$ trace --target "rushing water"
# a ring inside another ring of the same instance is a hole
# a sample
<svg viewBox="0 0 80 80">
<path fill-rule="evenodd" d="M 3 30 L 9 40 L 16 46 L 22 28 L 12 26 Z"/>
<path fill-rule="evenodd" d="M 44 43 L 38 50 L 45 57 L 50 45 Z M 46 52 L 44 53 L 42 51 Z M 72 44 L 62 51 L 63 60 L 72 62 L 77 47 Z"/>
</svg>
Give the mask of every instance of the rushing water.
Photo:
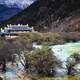
<svg viewBox="0 0 80 80">
<path fill-rule="evenodd" d="M 51 46 L 53 51 L 55 54 L 54 55 L 58 57 L 61 61 L 66 61 L 69 56 L 74 53 L 78 52 L 79 54 L 80 50 L 80 42 L 75 42 L 77 43 L 66 43 L 62 45 L 55 45 Z M 33 47 L 37 48 L 41 48 L 42 46 L 43 45 L 39 45 L 33 44 Z"/>
<path fill-rule="evenodd" d="M 76 52 L 80 52 L 80 42 L 76 42 L 76 43 L 66 43 L 62 45 L 53 45 L 53 46 L 51 46 L 54 53 L 54 54 L 57 58 L 60 59 L 61 61 L 63 61 L 63 65 L 65 67 L 65 64 L 67 64 L 65 62 L 70 55 Z M 5 75 L 10 78 L 10 80 L 11 80 L 11 78 L 16 77 L 17 79 L 18 80 L 17 76 L 16 76 L 16 68 L 9 68 L 9 69 L 8 68 L 6 74 Z M 65 69 L 57 69 L 57 70 L 59 74 L 56 74 L 60 76 L 60 75 L 66 75 L 66 70 Z M 35 48 L 41 48 L 42 47 L 42 45 L 36 45 L 36 44 L 33 44 L 33 47 L 35 47 Z M 23 68 L 23 67 L 21 67 L 22 65 L 19 64 L 19 66 L 20 68 Z M 80 69 L 80 65 L 79 66 L 77 66 Z M 14 80 L 16 80 L 15 78 Z M 13 79 L 12 79 L 13 80 Z"/>
<path fill-rule="evenodd" d="M 65 68 L 66 68 L 66 61 L 69 56 L 74 53 L 77 53 L 78 52 L 79 54 L 80 50 L 80 42 L 75 42 L 77 43 L 66 43 L 62 45 L 56 45 L 50 46 L 52 49 L 54 53 L 54 54 L 57 58 L 63 62 L 62 66 Z M 66 69 L 62 69 L 58 68 L 57 71 L 57 75 L 55 76 L 62 76 L 67 74 L 67 70 Z M 41 48 L 42 46 L 43 45 L 39 45 L 33 44 L 33 47 L 37 48 Z M 80 70 L 80 64 L 79 64 L 74 67 Z M 80 76 L 80 71 L 79 74 Z"/>
</svg>

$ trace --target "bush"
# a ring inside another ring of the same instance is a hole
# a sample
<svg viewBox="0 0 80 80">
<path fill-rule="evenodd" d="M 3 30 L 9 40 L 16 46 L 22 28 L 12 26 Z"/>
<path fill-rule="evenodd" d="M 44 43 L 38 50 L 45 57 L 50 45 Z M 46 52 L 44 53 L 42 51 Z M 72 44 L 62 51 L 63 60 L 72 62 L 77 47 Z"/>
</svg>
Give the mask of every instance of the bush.
<svg viewBox="0 0 80 80">
<path fill-rule="evenodd" d="M 49 45 L 58 44 L 63 44 L 64 43 L 63 36 L 62 38 L 61 34 L 57 33 L 53 33 L 49 32 L 45 33 L 37 32 L 30 33 L 32 32 L 26 32 L 28 33 L 20 34 L 21 38 L 22 36 L 24 40 L 31 42 L 36 42 L 38 44 L 45 44 Z"/>
<path fill-rule="evenodd" d="M 38 42 L 36 43 L 41 44 L 42 43 L 45 36 L 44 37 L 44 33 L 36 32 L 32 33 L 33 35 L 33 42 Z"/>
<path fill-rule="evenodd" d="M 78 64 L 79 62 L 80 64 L 80 54 L 78 53 L 74 53 L 68 58 L 67 63 L 68 75 L 74 75 L 74 74 L 76 71 L 74 68 L 74 66 Z M 74 70 L 74 73 L 73 71 Z"/>
<path fill-rule="evenodd" d="M 60 44 L 64 43 L 64 41 L 62 37 L 59 33 L 47 33 L 45 40 L 47 42 L 50 44 Z"/>
<path fill-rule="evenodd" d="M 18 35 L 23 38 L 23 39 L 27 41 L 32 42 L 33 38 L 32 40 L 33 36 L 31 32 L 25 32 L 27 33 L 22 33 Z"/>
<path fill-rule="evenodd" d="M 0 80 L 3 80 L 2 76 L 1 78 L 0 76 Z"/>
<path fill-rule="evenodd" d="M 52 51 L 50 47 L 46 46 L 43 47 L 39 49 L 36 49 L 26 54 L 25 53 L 26 62 L 28 65 L 28 69 L 27 69 L 30 74 L 37 72 L 37 74 L 46 75 L 50 75 L 51 70 L 53 70 L 56 66 L 60 64 L 56 57 L 54 56 Z"/>
</svg>

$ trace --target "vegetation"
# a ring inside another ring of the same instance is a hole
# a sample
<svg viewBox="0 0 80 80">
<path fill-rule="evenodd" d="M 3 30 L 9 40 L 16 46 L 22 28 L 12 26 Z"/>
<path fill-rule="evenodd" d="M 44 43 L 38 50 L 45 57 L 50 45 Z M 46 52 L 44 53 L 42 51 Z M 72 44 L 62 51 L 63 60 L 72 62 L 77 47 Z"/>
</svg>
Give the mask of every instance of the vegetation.
<svg viewBox="0 0 80 80">
<path fill-rule="evenodd" d="M 61 32 L 53 32 L 55 33 L 49 32 L 44 33 L 46 32 L 42 33 L 44 32 L 27 32 L 25 33 L 19 34 L 19 36 L 23 37 L 23 39 L 31 43 L 34 43 L 46 45 L 51 45 L 62 44 L 66 42 L 76 42 L 80 40 L 80 36 L 79 38 L 80 35 L 80 32 L 71 32 L 67 33 Z M 74 35 L 74 36 L 73 37 L 73 35 Z"/>
<path fill-rule="evenodd" d="M 37 74 L 36 73 L 43 76 L 43 75 L 48 76 L 52 75 L 51 74 L 51 71 L 55 69 L 56 66 L 60 66 L 61 62 L 55 57 L 50 47 L 46 46 L 44 46 L 40 49 L 39 47 L 39 49 L 35 49 L 32 51 L 25 54 L 26 64 L 27 64 L 26 67 L 27 73 L 33 74 Z"/>
<path fill-rule="evenodd" d="M 11 45 L 11 43 L 10 43 L 11 41 L 10 42 L 6 40 L 6 41 L 4 39 L 0 39 L 0 65 L 3 65 L 3 67 L 2 67 L 2 71 L 6 71 L 5 67 L 6 68 L 6 63 L 7 61 L 13 61 L 12 55 L 13 56 L 14 52 L 12 49 L 14 49 L 13 46 Z M 11 50 L 10 50 L 11 49 Z"/>
<path fill-rule="evenodd" d="M 19 37 L 15 38 L 15 40 L 11 39 L 6 39 L 4 36 L 0 38 L 0 64 L 3 65 L 2 70 L 2 71 L 6 71 L 6 63 L 10 61 L 14 62 L 15 60 L 15 54 L 17 54 L 19 58 L 19 60 L 22 64 L 24 66 L 25 70 L 27 73 L 28 74 L 35 75 L 35 74 L 39 76 L 42 76 L 38 79 L 42 80 L 44 79 L 45 80 L 56 79 L 54 78 L 50 78 L 48 77 L 53 76 L 55 75 L 56 66 L 57 67 L 61 67 L 61 62 L 57 59 L 58 58 L 54 56 L 54 52 L 52 52 L 52 49 L 48 46 L 46 45 L 41 48 L 37 49 L 32 49 L 32 43 L 35 42 L 39 43 L 40 44 L 45 44 L 45 42 L 50 45 L 55 44 L 59 44 L 58 41 L 62 42 L 60 41 L 64 42 L 64 38 L 63 40 L 64 37 L 60 36 L 62 35 L 58 33 L 53 33 L 47 32 L 49 33 L 32 32 L 26 32 L 28 33 L 19 34 Z M 74 68 L 74 66 L 78 64 L 79 61 L 80 63 L 80 54 L 76 53 L 72 55 L 68 58 L 67 63 L 67 67 L 68 73 L 66 74 L 70 75 L 74 75 L 73 71 L 76 72 L 76 70 L 74 70 Z M 22 62 L 22 58 L 23 60 L 25 62 Z M 43 76 L 44 76 L 43 79 L 41 78 Z M 47 76 L 48 78 L 46 78 L 44 77 Z M 69 60 L 73 59 L 72 60 L 72 61 Z"/>
<path fill-rule="evenodd" d="M 45 77 L 40 78 L 37 80 L 78 80 L 78 78 L 76 77 L 70 76 L 68 77 L 55 77 L 57 78 Z"/>
<path fill-rule="evenodd" d="M 34 26 L 35 30 L 40 31 L 56 31 L 71 32 L 76 32 L 78 31 L 79 33 L 80 29 L 79 27 L 80 23 L 79 25 L 80 19 L 79 20 L 80 16 L 80 13 L 79 15 L 80 11 L 79 9 L 80 7 L 80 1 L 75 2 L 77 1 L 75 0 L 61 0 L 57 1 L 59 0 L 52 1 L 54 0 L 49 0 L 45 1 L 47 0 L 41 1 L 43 0 L 40 0 L 36 1 L 31 5 L 27 8 L 18 14 L 14 16 L 10 19 L 1 23 L 0 26 L 2 26 L 2 27 L 7 25 L 8 24 L 25 24 L 29 23 L 29 25 Z M 76 21 L 76 17 L 77 15 L 77 19 Z M 73 24 L 72 22 L 73 20 Z M 77 25 L 79 26 L 76 26 Z"/>
<path fill-rule="evenodd" d="M 24 67 L 24 71 L 25 70 L 27 74 L 30 74 L 33 75 L 28 77 L 28 78 L 33 80 L 37 80 L 37 79 L 31 76 L 35 75 L 38 75 L 38 80 L 54 80 L 57 79 L 57 80 L 60 78 L 53 78 L 50 76 L 55 76 L 55 71 L 57 74 L 56 68 L 62 68 L 61 65 L 61 61 L 58 60 L 56 56 L 54 56 L 54 53 L 50 47 L 46 45 L 52 45 L 61 44 L 62 44 L 69 41 L 73 41 L 74 42 L 80 40 L 80 26 L 79 28 L 80 19 L 78 19 L 80 16 L 80 9 L 78 13 L 76 10 L 78 10 L 80 7 L 80 1 L 72 0 L 38 0 L 35 2 L 30 6 L 29 7 L 18 14 L 10 19 L 4 22 L 0 23 L 0 26 L 5 26 L 8 24 L 17 24 L 19 23 L 24 24 L 28 23 L 32 26 L 33 25 L 35 30 L 39 31 L 43 31 L 41 32 L 28 32 L 21 34 L 19 32 L 19 38 L 18 36 L 15 40 L 11 39 L 6 39 L 4 36 L 0 37 L 0 67 L 2 67 L 2 71 L 6 71 L 6 65 L 9 61 L 13 62 L 17 62 L 15 60 L 16 56 L 16 54 L 18 58 L 21 63 Z M 65 78 L 61 77 L 60 79 L 63 80 L 67 79 L 72 80 L 77 80 L 77 78 L 70 76 L 72 75 L 76 75 L 74 74 L 77 70 L 73 67 L 79 63 L 80 65 L 80 54 L 76 53 L 74 53 L 68 58 L 67 63 L 67 73 L 70 77 Z M 32 44 L 35 43 L 42 45 L 45 45 L 41 48 L 36 49 L 32 49 Z M 78 18 L 74 15 L 77 13 Z M 1 78 L 0 76 L 0 80 L 4 80 Z M 55 33 L 48 32 L 51 31 Z M 25 76 L 25 78 L 24 80 L 27 78 Z M 1 19 L 1 15 L 0 17 Z M 45 33 L 46 32 L 48 33 Z"/>
<path fill-rule="evenodd" d="M 73 74 L 77 71 L 74 69 L 74 66 L 80 63 L 80 54 L 79 53 L 75 53 L 73 54 L 69 57 L 67 61 L 67 65 L 68 75 L 75 75 Z"/>
<path fill-rule="evenodd" d="M 48 33 L 34 32 L 29 32 L 25 33 L 19 35 L 22 36 L 24 39 L 29 41 L 32 42 L 39 44 L 50 45 L 59 44 L 63 44 L 64 43 L 63 36 L 62 38 L 61 34 L 57 33 L 52 33 L 48 32 Z"/>
<path fill-rule="evenodd" d="M 0 76 L 0 80 L 3 80 L 2 76 L 1 78 Z"/>
<path fill-rule="evenodd" d="M 31 49 L 32 47 L 33 46 L 29 44 L 32 44 L 20 37 L 16 38 L 15 40 L 11 39 L 7 39 L 3 36 L 4 37 L 0 37 L 0 65 L 2 65 L 2 71 L 6 71 L 6 63 L 10 61 L 13 62 L 15 62 L 16 55 L 18 55 L 20 58 L 20 54 L 28 49 Z"/>
</svg>

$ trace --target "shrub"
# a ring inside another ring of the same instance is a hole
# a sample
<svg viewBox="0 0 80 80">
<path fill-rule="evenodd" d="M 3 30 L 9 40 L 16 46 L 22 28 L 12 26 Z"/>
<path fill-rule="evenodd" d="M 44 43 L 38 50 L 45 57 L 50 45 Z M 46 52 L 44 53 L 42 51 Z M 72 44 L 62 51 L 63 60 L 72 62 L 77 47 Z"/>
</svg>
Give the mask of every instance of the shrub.
<svg viewBox="0 0 80 80">
<path fill-rule="evenodd" d="M 41 44 L 42 43 L 45 36 L 44 37 L 44 33 L 36 32 L 34 33 L 33 34 L 33 42 L 38 42 L 36 43 Z"/>
<path fill-rule="evenodd" d="M 50 37 L 51 39 L 54 44 L 60 44 L 64 43 L 64 41 L 61 35 L 57 33 L 55 33 L 51 36 Z"/>
<path fill-rule="evenodd" d="M 53 33 L 49 32 L 45 33 L 38 32 L 34 32 L 30 33 L 32 32 L 26 32 L 28 33 L 24 33 L 19 36 L 23 37 L 24 40 L 31 42 L 36 42 L 38 44 L 45 44 L 49 45 L 58 44 L 63 44 L 64 43 L 63 36 L 62 38 L 61 34 L 57 33 Z"/>
<path fill-rule="evenodd" d="M 3 80 L 2 76 L 1 78 L 0 76 L 0 80 Z"/>
<path fill-rule="evenodd" d="M 80 54 L 78 53 L 74 53 L 68 58 L 67 63 L 68 75 L 74 75 L 74 74 L 76 71 L 74 68 L 74 66 L 78 64 L 79 62 L 80 64 Z M 72 73 L 73 71 L 74 70 L 74 73 Z"/>
<path fill-rule="evenodd" d="M 32 40 L 33 36 L 31 32 L 25 32 L 27 33 L 22 33 L 18 35 L 23 38 L 23 39 L 27 41 L 32 42 Z"/>
<path fill-rule="evenodd" d="M 32 73 L 30 74 L 37 72 L 37 74 L 45 75 L 49 75 L 51 71 L 52 70 L 58 65 L 60 64 L 56 57 L 54 56 L 52 51 L 50 47 L 46 46 L 43 47 L 38 49 L 36 49 L 26 54 L 25 55 L 26 61 L 28 65 L 28 70 L 27 68 L 28 72 Z"/>
</svg>

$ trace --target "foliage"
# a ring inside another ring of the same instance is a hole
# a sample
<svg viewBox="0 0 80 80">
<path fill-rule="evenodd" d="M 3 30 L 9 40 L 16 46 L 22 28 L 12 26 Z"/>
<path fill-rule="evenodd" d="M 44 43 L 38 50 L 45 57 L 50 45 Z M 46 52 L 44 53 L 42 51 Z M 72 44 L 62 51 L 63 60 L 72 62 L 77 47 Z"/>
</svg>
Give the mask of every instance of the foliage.
<svg viewBox="0 0 80 80">
<path fill-rule="evenodd" d="M 67 33 L 61 32 L 53 32 L 55 33 L 49 32 L 44 33 L 40 32 L 29 32 L 25 33 L 19 34 L 24 40 L 31 42 L 36 42 L 38 44 L 45 44 L 50 45 L 59 44 L 63 44 L 65 42 L 74 41 L 72 42 L 79 41 L 80 39 L 79 35 L 80 37 L 80 32 L 71 32 Z M 73 37 L 73 35 L 74 35 L 74 36 Z"/>
<path fill-rule="evenodd" d="M 51 45 L 56 44 L 60 44 L 64 43 L 64 41 L 62 35 L 58 33 L 54 33 L 46 32 L 48 33 L 35 32 L 31 32 L 33 33 L 29 32 L 27 33 L 21 34 L 21 37 L 22 35 L 24 39 L 32 42 L 36 42 L 38 44 L 44 44 Z"/>
<path fill-rule="evenodd" d="M 29 50 L 32 49 L 32 42 L 33 38 L 32 40 L 32 34 L 29 32 L 25 33 L 19 34 L 19 36 L 16 40 L 16 42 L 19 44 L 17 45 L 21 45 L 17 47 L 21 48 L 20 47 L 25 50 Z"/>
<path fill-rule="evenodd" d="M 80 54 L 78 53 L 74 53 L 70 56 L 76 59 L 79 59 L 80 61 Z"/>
<path fill-rule="evenodd" d="M 13 63 L 15 60 L 16 55 L 14 54 L 18 54 L 19 57 L 20 55 L 20 54 L 28 49 L 31 49 L 32 48 L 32 44 L 28 41 L 25 41 L 27 40 L 22 37 L 19 37 L 15 39 L 6 39 L 5 37 L 1 37 L 0 40 L 0 66 L 2 64 L 4 66 L 2 70 L 5 70 L 6 66 L 6 62 L 12 61 Z"/>
<path fill-rule="evenodd" d="M 74 66 L 78 64 L 79 62 L 80 64 L 80 54 L 79 53 L 75 53 L 73 54 L 68 58 L 67 63 L 68 75 L 74 75 L 74 74 L 76 70 L 75 71 Z"/>
<path fill-rule="evenodd" d="M 40 80 L 78 80 L 78 78 L 74 76 L 66 76 L 68 77 L 64 76 L 66 77 L 51 77 L 53 78 L 49 77 L 44 77 L 38 79 Z"/>
<path fill-rule="evenodd" d="M 24 39 L 22 40 L 26 40 L 32 42 L 32 40 L 33 36 L 31 32 L 25 32 L 27 33 L 22 33 L 18 35 Z"/>
<path fill-rule="evenodd" d="M 61 62 L 57 60 L 57 58 L 52 54 L 54 54 L 51 49 L 51 48 L 47 46 L 43 46 L 43 47 L 38 49 L 34 49 L 34 50 L 25 54 L 26 61 L 28 65 L 29 66 L 27 70 L 29 71 L 27 72 L 33 73 L 37 72 L 39 74 L 49 75 L 52 69 L 53 70 L 57 65 L 61 64 L 58 62 Z"/>
<path fill-rule="evenodd" d="M 47 41 L 45 42 L 50 42 L 52 44 L 60 44 L 64 43 L 64 41 L 62 37 L 59 33 L 46 33 L 45 37 L 45 41 L 43 42 Z"/>
<path fill-rule="evenodd" d="M 44 33 L 36 32 L 32 33 L 33 35 L 33 42 L 38 42 L 36 43 L 41 44 L 42 43 L 45 36 L 44 37 Z"/>
<path fill-rule="evenodd" d="M 37 1 L 32 5 L 31 5 L 26 9 L 13 17 L 10 19 L 2 23 L 1 24 L 1 25 L 5 25 L 13 23 L 11 24 L 16 24 L 20 23 L 23 24 L 29 23 L 29 24 L 34 26 L 36 30 L 40 31 L 43 30 L 41 31 L 45 30 L 44 27 L 46 26 L 48 31 L 52 29 L 53 27 L 53 31 L 69 31 L 71 32 L 76 31 L 80 31 L 80 27 L 77 28 L 76 26 L 77 22 L 75 20 L 72 24 L 72 19 L 75 19 L 71 17 L 73 17 L 77 18 L 74 16 L 76 11 L 77 10 L 80 8 L 80 1 L 78 0 L 79 1 L 73 0 L 54 0 L 56 1 L 50 0 L 39 0 Z M 60 25 L 61 22 L 63 25 L 59 27 L 58 26 Z M 62 23 L 62 20 L 63 22 L 65 18 L 65 20 L 66 21 Z M 67 23 L 68 26 L 66 26 L 65 22 L 66 23 Z M 66 30 L 67 27 L 70 28 Z M 78 23 L 79 25 L 79 21 L 78 19 Z M 76 23 L 74 26 L 74 22 Z M 56 25 L 57 23 L 58 25 L 57 27 Z M 67 17 L 69 18 L 66 19 L 66 17 Z M 59 30 L 54 29 L 56 28 Z M 77 11 L 77 13 L 78 12 L 80 11 Z M 55 23 L 56 20 L 56 24 Z M 70 22 L 71 20 L 71 24 Z M 60 23 L 58 23 L 59 21 Z M 73 15 L 70 15 L 71 14 Z M 52 24 L 53 23 L 55 24 Z"/>
<path fill-rule="evenodd" d="M 68 59 L 68 63 L 71 64 L 75 64 L 73 65 L 77 64 L 80 60 L 80 54 L 78 53 L 73 53 Z"/>
<path fill-rule="evenodd" d="M 80 32 L 69 32 L 62 35 L 65 37 L 63 37 L 66 42 L 72 41 L 73 42 L 79 41 L 80 39 Z"/>
<path fill-rule="evenodd" d="M 0 76 L 0 80 L 3 80 L 2 76 L 1 78 Z"/>
</svg>

